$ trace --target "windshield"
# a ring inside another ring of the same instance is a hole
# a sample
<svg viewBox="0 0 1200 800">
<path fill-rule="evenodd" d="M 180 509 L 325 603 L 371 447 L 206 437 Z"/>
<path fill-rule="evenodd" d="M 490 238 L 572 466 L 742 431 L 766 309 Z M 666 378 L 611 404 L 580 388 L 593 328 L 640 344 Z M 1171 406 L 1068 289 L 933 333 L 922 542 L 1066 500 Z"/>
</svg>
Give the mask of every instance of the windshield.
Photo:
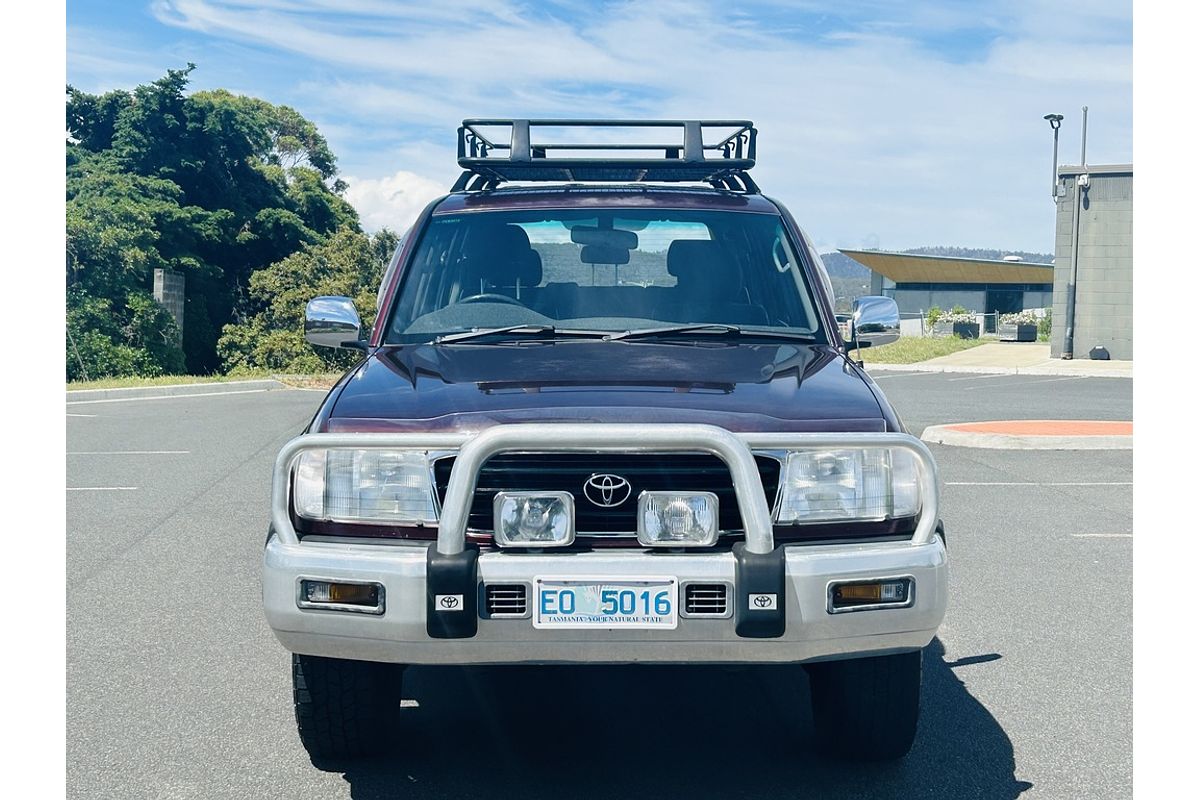
<svg viewBox="0 0 1200 800">
<path fill-rule="evenodd" d="M 547 325 L 558 331 L 616 332 L 694 324 L 734 326 L 744 335 L 758 331 L 817 336 L 820 328 L 811 292 L 778 216 L 735 212 L 614 209 L 601 211 L 549 210 L 469 213 L 433 217 L 403 278 L 383 342 L 390 344 L 422 342 L 469 330 Z"/>
</svg>

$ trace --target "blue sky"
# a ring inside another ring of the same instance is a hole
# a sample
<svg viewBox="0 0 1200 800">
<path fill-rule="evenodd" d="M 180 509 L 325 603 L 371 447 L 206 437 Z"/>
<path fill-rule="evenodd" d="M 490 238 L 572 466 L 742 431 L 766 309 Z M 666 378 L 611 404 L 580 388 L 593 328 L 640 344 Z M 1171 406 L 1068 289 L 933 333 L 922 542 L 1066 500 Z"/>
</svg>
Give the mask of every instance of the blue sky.
<svg viewBox="0 0 1200 800">
<path fill-rule="evenodd" d="M 1012 2 L 723 2 L 661 0 L 630 2 L 391 2 L 387 0 L 71 0 L 67 7 L 67 80 L 88 92 L 131 87 L 195 61 L 192 88 L 224 88 L 292 106 L 317 123 L 338 156 L 341 173 L 367 228 L 404 228 L 427 201 L 445 191 L 456 176 L 453 133 L 463 116 L 697 117 L 754 119 L 759 129 L 759 164 L 753 172 L 766 193 L 785 202 L 823 252 L 838 247 L 904 248 L 936 244 L 1052 251 L 1053 209 L 1049 195 L 1051 138 L 1044 113 L 1065 114 L 1060 161 L 1078 161 L 1080 105 L 1089 105 L 1089 163 L 1126 163 L 1132 160 L 1132 12 L 1130 4 L 1099 0 L 1016 0 Z"/>
</svg>

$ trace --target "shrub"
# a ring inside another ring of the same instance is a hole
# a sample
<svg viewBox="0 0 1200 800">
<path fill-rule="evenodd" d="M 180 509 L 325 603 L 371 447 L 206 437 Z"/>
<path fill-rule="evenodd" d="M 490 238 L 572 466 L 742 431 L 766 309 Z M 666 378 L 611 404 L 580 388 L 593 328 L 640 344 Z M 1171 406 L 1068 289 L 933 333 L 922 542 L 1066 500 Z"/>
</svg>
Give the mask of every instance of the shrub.
<svg viewBox="0 0 1200 800">
<path fill-rule="evenodd" d="M 977 323 L 977 312 L 964 310 L 961 306 L 957 306 L 949 312 L 944 314 L 940 317 L 940 321 L 944 323 Z"/>
<path fill-rule="evenodd" d="M 1038 321 L 1038 341 L 1049 341 L 1052 324 L 1052 312 L 1050 308 L 1046 308 L 1044 316 Z"/>
<path fill-rule="evenodd" d="M 1013 325 L 1035 325 L 1039 324 L 1040 320 L 1036 312 L 1031 309 L 1027 309 L 1020 312 L 1003 314 L 999 318 L 1000 324 Z"/>
<path fill-rule="evenodd" d="M 242 321 L 225 325 L 216 348 L 226 371 L 232 373 L 263 370 L 291 373 L 312 373 L 344 370 L 363 357 L 358 351 L 314 347 L 305 340 L 303 333 L 305 310 L 308 300 L 321 295 L 338 295 L 352 298 L 362 318 L 363 330 L 369 331 L 374 321 L 376 295 L 385 262 L 397 245 L 396 235 L 385 229 L 371 237 L 346 225 L 323 242 L 307 245 L 286 258 L 254 273 L 250 280 L 249 290 L 252 313 L 247 313 Z"/>
<path fill-rule="evenodd" d="M 138 290 L 128 292 L 123 298 L 123 303 L 115 304 L 111 299 L 91 296 L 76 286 L 67 291 L 67 309 L 66 322 L 68 335 L 66 364 L 68 381 L 109 377 L 154 376 L 183 373 L 184 369 L 183 353 L 178 343 L 178 329 L 173 317 L 146 292 Z"/>
</svg>

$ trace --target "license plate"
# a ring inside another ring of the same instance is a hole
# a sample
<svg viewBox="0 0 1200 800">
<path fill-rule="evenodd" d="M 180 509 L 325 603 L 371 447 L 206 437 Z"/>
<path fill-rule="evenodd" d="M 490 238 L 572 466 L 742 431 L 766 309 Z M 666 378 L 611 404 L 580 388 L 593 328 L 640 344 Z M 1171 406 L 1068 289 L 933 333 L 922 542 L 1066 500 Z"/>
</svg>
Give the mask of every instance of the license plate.
<svg viewBox="0 0 1200 800">
<path fill-rule="evenodd" d="M 676 629 L 678 622 L 678 585 L 675 577 L 624 579 L 580 579 L 539 577 L 534 579 L 534 607 L 532 620 L 534 628 L 631 628 Z"/>
</svg>

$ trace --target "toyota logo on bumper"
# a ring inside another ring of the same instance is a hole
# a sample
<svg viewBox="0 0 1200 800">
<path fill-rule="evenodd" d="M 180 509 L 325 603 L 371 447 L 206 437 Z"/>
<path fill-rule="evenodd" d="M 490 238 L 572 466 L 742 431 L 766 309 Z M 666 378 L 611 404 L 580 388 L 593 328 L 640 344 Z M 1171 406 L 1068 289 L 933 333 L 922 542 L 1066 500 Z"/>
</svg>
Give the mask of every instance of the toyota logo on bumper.
<svg viewBox="0 0 1200 800">
<path fill-rule="evenodd" d="M 596 506 L 609 508 L 619 506 L 628 499 L 632 491 L 632 486 L 628 480 L 618 475 L 610 474 L 594 474 L 585 481 L 583 489 L 585 497 Z"/>
</svg>

